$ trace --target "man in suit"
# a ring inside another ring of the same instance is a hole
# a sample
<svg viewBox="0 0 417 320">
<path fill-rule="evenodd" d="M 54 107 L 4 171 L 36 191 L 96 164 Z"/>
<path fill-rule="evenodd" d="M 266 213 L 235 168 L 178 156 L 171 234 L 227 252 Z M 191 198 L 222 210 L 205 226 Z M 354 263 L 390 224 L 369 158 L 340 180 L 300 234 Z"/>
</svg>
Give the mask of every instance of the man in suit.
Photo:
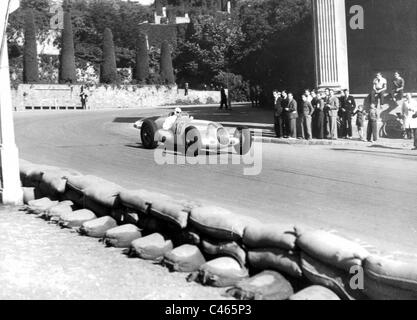
<svg viewBox="0 0 417 320">
<path fill-rule="evenodd" d="M 302 139 L 311 140 L 312 138 L 312 116 L 314 109 L 311 103 L 307 94 L 303 94 L 302 97 L 303 102 L 302 107 L 302 111 L 300 115 L 301 131 L 300 136 Z"/>
<path fill-rule="evenodd" d="M 223 85 L 222 87 L 221 85 L 221 91 L 220 89 L 221 95 L 221 104 L 219 110 L 223 110 L 223 105 L 227 111 L 228 107 L 228 99 L 226 90 Z"/>
<path fill-rule="evenodd" d="M 329 139 L 333 140 L 337 140 L 338 137 L 337 132 L 337 121 L 340 103 L 339 104 L 339 99 L 334 94 L 334 90 L 332 89 L 326 89 L 326 95 L 328 92 L 328 99 L 326 105 L 328 114 L 329 126 Z"/>
<path fill-rule="evenodd" d="M 296 121 L 298 117 L 298 106 L 296 101 L 294 98 L 292 93 L 288 93 L 288 105 L 284 110 L 286 114 L 287 121 L 287 125 L 288 133 L 290 138 L 295 139 L 297 138 Z"/>
<path fill-rule="evenodd" d="M 356 108 L 356 103 L 354 97 L 350 95 L 349 91 L 350 90 L 346 89 L 343 92 L 343 94 L 340 99 L 340 105 L 341 109 L 340 110 L 342 130 L 342 137 L 346 139 L 351 139 L 352 137 L 352 115 Z"/>
<path fill-rule="evenodd" d="M 273 92 L 274 102 L 274 119 L 275 131 L 277 138 L 281 138 L 284 136 L 283 127 L 283 113 L 282 102 L 283 100 L 281 94 L 278 90 L 274 90 Z"/>
</svg>

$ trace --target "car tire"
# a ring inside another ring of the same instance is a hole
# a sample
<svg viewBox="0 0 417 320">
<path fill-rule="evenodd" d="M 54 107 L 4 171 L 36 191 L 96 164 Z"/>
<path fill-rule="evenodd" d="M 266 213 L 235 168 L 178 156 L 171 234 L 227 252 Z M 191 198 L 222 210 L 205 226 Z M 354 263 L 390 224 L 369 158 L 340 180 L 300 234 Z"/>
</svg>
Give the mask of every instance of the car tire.
<svg viewBox="0 0 417 320">
<path fill-rule="evenodd" d="M 238 127 L 235 132 L 234 135 L 235 138 L 239 139 L 239 144 L 235 145 L 234 148 L 237 153 L 241 155 L 246 155 L 251 149 L 253 141 L 252 135 L 248 127 Z"/>
<path fill-rule="evenodd" d="M 155 122 L 151 120 L 147 119 L 142 123 L 141 132 L 141 138 L 142 144 L 145 149 L 156 149 L 158 145 L 158 141 L 155 141 L 155 137 L 157 130 L 157 128 Z"/>
<path fill-rule="evenodd" d="M 186 130 L 185 135 L 185 154 L 187 157 L 189 152 L 188 152 L 190 147 L 193 145 L 197 146 L 194 148 L 196 149 L 192 155 L 189 156 L 193 156 L 196 157 L 200 154 L 199 153 L 202 148 L 202 143 L 201 136 L 199 132 L 196 128 L 192 127 L 191 127 Z"/>
</svg>

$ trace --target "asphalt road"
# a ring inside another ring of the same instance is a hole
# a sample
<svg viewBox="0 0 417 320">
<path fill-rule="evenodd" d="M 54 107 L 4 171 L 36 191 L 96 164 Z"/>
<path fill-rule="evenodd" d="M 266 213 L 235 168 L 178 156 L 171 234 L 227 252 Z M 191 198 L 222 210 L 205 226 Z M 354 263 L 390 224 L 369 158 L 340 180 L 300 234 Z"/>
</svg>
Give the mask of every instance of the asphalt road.
<svg viewBox="0 0 417 320">
<path fill-rule="evenodd" d="M 174 165 L 158 165 L 154 158 L 154 152 L 141 148 L 139 132 L 132 128 L 133 123 L 141 118 L 163 113 L 163 110 L 115 110 L 98 112 L 24 112 L 15 114 L 16 136 L 21 158 L 34 162 L 73 168 L 87 174 L 99 175 L 130 189 L 145 188 L 183 197 L 198 199 L 206 203 L 219 205 L 266 222 L 280 222 L 334 230 L 382 250 L 417 253 L 417 152 L 409 150 L 365 145 L 361 147 L 355 146 L 307 146 L 264 144 L 257 143 L 255 147 L 262 148 L 262 170 L 259 175 L 251 176 L 243 175 L 245 164 L 207 165 L 180 164 Z M 210 117 L 220 121 L 224 115 L 203 108 L 189 110 L 198 118 Z M 239 114 L 236 121 L 247 122 L 252 120 L 237 110 L 232 111 Z M 240 158 L 232 155 L 235 160 Z"/>
</svg>

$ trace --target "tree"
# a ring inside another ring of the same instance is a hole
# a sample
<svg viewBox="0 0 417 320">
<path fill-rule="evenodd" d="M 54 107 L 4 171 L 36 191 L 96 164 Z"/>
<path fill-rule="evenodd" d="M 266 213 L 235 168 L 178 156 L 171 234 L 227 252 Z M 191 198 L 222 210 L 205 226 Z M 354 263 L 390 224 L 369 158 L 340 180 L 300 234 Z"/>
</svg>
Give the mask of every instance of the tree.
<svg viewBox="0 0 417 320">
<path fill-rule="evenodd" d="M 76 81 L 75 59 L 74 50 L 74 44 L 72 28 L 71 13 L 69 10 L 64 13 L 64 27 L 62 35 L 62 42 L 61 49 L 60 62 L 59 83 L 75 83 Z"/>
<path fill-rule="evenodd" d="M 117 73 L 116 58 L 112 31 L 108 28 L 104 29 L 103 50 L 103 59 L 101 67 L 100 82 L 110 84 L 117 82 Z"/>
<path fill-rule="evenodd" d="M 140 35 L 137 41 L 136 67 L 135 78 L 139 83 L 143 83 L 148 78 L 149 74 L 149 57 L 147 45 L 147 41 L 146 36 L 142 34 L 143 35 Z"/>
<path fill-rule="evenodd" d="M 36 36 L 36 26 L 35 26 L 33 10 L 31 9 L 26 9 L 26 15 L 24 32 L 25 38 L 24 46 L 23 67 L 23 83 L 36 83 L 39 81 L 38 68 L 38 62 Z"/>
<path fill-rule="evenodd" d="M 170 47 L 168 41 L 163 41 L 161 48 L 160 73 L 161 71 L 161 81 L 165 84 L 175 84 L 175 79 L 173 67 L 172 62 Z"/>
</svg>

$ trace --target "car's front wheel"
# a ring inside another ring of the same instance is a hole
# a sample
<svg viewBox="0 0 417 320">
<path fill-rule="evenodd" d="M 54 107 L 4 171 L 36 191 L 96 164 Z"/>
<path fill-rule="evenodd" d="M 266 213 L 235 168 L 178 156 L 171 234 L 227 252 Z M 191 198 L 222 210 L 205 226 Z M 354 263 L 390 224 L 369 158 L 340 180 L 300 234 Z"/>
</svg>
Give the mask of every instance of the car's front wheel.
<svg viewBox="0 0 417 320">
<path fill-rule="evenodd" d="M 141 132 L 141 139 L 143 147 L 147 149 L 156 149 L 158 145 L 158 141 L 155 141 L 155 137 L 157 130 L 157 128 L 155 122 L 151 120 L 147 119 L 142 123 Z"/>
<path fill-rule="evenodd" d="M 252 145 L 253 141 L 251 132 L 250 132 L 249 128 L 245 127 L 238 127 L 234 133 L 234 137 L 238 139 L 239 143 L 233 147 L 238 154 L 242 155 L 245 155 L 250 152 Z"/>
</svg>

